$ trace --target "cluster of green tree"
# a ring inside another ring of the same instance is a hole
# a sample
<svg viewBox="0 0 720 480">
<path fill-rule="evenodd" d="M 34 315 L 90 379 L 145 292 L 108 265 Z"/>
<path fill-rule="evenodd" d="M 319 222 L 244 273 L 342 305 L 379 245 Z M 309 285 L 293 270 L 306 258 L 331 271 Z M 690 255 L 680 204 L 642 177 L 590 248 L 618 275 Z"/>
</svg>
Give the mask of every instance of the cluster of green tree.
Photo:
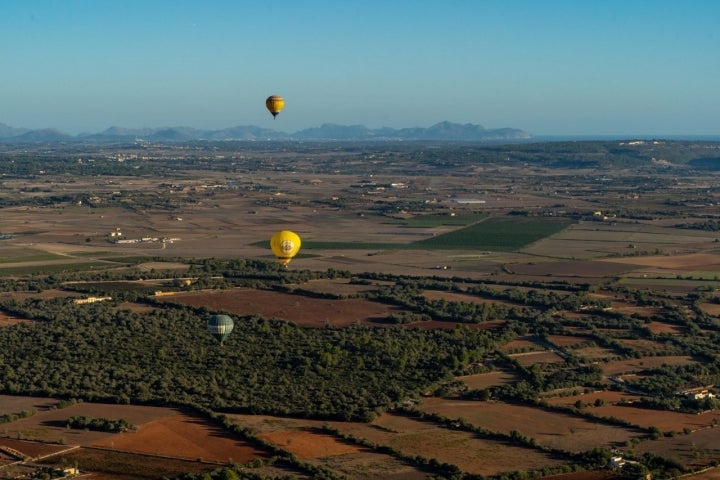
<svg viewBox="0 0 720 480">
<path fill-rule="evenodd" d="M 510 401 L 518 401 L 526 403 L 536 403 L 540 393 L 547 391 L 567 388 L 597 385 L 602 377 L 602 370 L 596 365 L 582 365 L 568 366 L 564 364 L 555 365 L 551 364 L 534 364 L 529 367 L 524 367 L 511 360 L 507 360 L 515 365 L 515 370 L 521 374 L 522 380 L 500 386 L 484 389 L 467 391 L 463 395 L 468 398 L 484 400 L 495 398 Z"/>
<path fill-rule="evenodd" d="M 205 324 L 210 312 L 182 307 L 167 307 L 142 314 L 117 309 L 109 303 L 95 303 L 79 308 L 66 299 L 43 300 L 33 299 L 3 307 L 14 314 L 42 321 L 0 330 L 0 391 L 121 402 L 185 404 L 189 402 L 221 409 L 289 415 L 368 420 L 380 411 L 421 393 L 469 363 L 478 361 L 504 341 L 486 332 L 468 330 L 432 331 L 401 328 L 344 328 L 304 329 L 286 322 L 247 316 L 236 321 L 233 333 L 221 347 L 206 333 Z"/>
<path fill-rule="evenodd" d="M 36 410 L 25 410 L 19 413 L 7 413 L 0 416 L 0 424 L 5 423 L 10 423 L 22 418 L 27 418 L 32 416 L 36 414 Z"/>
<path fill-rule="evenodd" d="M 677 395 L 670 397 L 642 397 L 637 403 L 633 405 L 639 408 L 645 408 L 663 410 L 680 411 L 690 413 L 699 413 L 707 411 L 715 410 L 720 408 L 720 399 L 713 397 L 707 396 L 699 398 L 695 398 L 691 396 L 684 396 Z"/>
<path fill-rule="evenodd" d="M 586 291 L 579 290 L 573 293 L 560 294 L 552 290 L 544 292 L 540 290 L 532 289 L 528 290 L 516 288 L 509 288 L 502 290 L 495 289 L 482 285 L 467 288 L 467 293 L 479 296 L 484 298 L 499 299 L 523 305 L 546 309 L 550 308 L 560 310 L 576 311 L 582 308 L 589 311 L 601 310 L 609 306 L 609 301 L 602 299 L 593 299 L 588 296 Z"/>
<path fill-rule="evenodd" d="M 553 282 L 543 287 L 543 283 L 533 282 L 533 288 L 514 288 L 509 284 L 506 289 L 491 288 L 465 278 L 415 277 L 369 274 L 353 277 L 346 271 L 330 270 L 324 272 L 295 271 L 291 273 L 279 268 L 276 262 L 209 259 L 191 262 L 191 273 L 200 278 L 220 277 L 231 282 L 258 281 L 266 288 L 288 289 L 291 282 L 302 282 L 315 278 L 355 278 L 357 282 L 371 282 L 373 278 L 393 283 L 362 295 L 399 306 L 403 309 L 389 321 L 403 323 L 431 318 L 459 322 L 480 322 L 490 319 L 507 319 L 506 326 L 498 335 L 498 341 L 508 340 L 515 335 L 531 332 L 551 343 L 546 336 L 550 333 L 563 334 L 566 327 L 580 327 L 593 326 L 588 342 L 617 352 L 617 358 L 640 357 L 639 353 L 620 341 L 625 338 L 649 338 L 658 345 L 659 351 L 643 354 L 679 354 L 690 350 L 695 354 L 708 354 L 716 348 L 716 341 L 711 337 L 655 335 L 647 327 L 648 318 L 632 318 L 615 312 L 599 310 L 606 304 L 589 302 L 587 294 L 588 287 Z M 79 287 L 92 294 L 111 294 L 121 300 L 131 293 L 122 288 L 118 291 L 110 287 L 118 283 L 99 283 L 108 280 L 166 277 L 168 272 L 131 272 L 98 272 L 91 274 L 68 274 L 36 278 L 30 281 L 3 281 L 7 289 L 30 288 L 58 288 L 65 279 L 93 278 L 99 281 Z M 627 289 L 625 296 L 636 303 L 664 306 L 662 321 L 687 326 L 691 332 L 699 333 L 699 327 L 688 318 L 685 310 L 649 292 L 637 292 Z M 523 306 L 509 308 L 498 303 L 431 301 L 422 295 L 423 290 L 429 288 L 475 295 L 485 299 L 511 301 Z M 594 313 L 581 320 L 545 314 L 558 308 L 575 309 L 594 304 Z M 5 309 L 19 315 L 23 314 L 11 300 L 5 303 Z M 545 387 L 535 379 L 529 383 L 540 389 L 556 383 L 550 380 Z M 293 293 L 307 295 L 317 294 L 293 287 Z M 569 288 L 568 294 L 558 294 L 556 290 Z M 457 367 L 463 360 L 462 356 L 451 364 Z M 716 323 L 710 318 L 702 318 L 709 325 Z M 564 351 L 572 358 L 572 348 Z M 139 300 L 150 301 L 135 293 Z M 566 374 L 558 373 L 556 377 L 561 378 Z M 155 304 L 160 308 L 165 308 L 164 304 Z"/>
<path fill-rule="evenodd" d="M 628 387 L 646 392 L 655 397 L 672 397 L 684 390 L 712 385 L 720 384 L 720 363 L 709 358 L 708 361 L 704 361 L 682 365 L 664 365 L 660 367 L 646 369 L 644 376 L 625 379 Z"/>
<path fill-rule="evenodd" d="M 29 478 L 33 480 L 48 480 L 62 478 L 67 477 L 67 475 L 63 469 L 54 468 L 54 467 L 43 466 L 38 468 L 30 474 Z"/>
<path fill-rule="evenodd" d="M 675 228 L 691 229 L 695 230 L 714 231 L 720 231 L 720 221 L 714 220 L 705 220 L 701 222 L 700 221 L 696 222 L 679 224 L 675 225 Z"/>
<path fill-rule="evenodd" d="M 363 294 L 366 298 L 400 307 L 428 319 L 466 323 L 479 323 L 492 319 L 503 319 L 509 316 L 510 308 L 503 305 L 488 303 L 476 303 L 439 300 L 431 300 L 422 295 L 422 291 L 418 286 L 405 282 L 380 287 L 376 290 Z"/>
<path fill-rule="evenodd" d="M 628 386 L 655 395 L 701 379 L 703 384 L 716 383 L 718 337 L 700 329 L 712 328 L 714 319 L 697 315 L 697 305 L 708 295 L 687 296 L 692 312 L 665 295 L 628 289 L 611 293 L 625 295 L 627 302 L 662 307 L 656 319 L 686 327 L 682 335 L 654 334 L 646 326 L 653 318 L 602 311 L 603 303 L 591 303 L 588 286 L 570 286 L 561 282 L 504 284 L 506 288 L 496 288 L 465 278 L 415 277 L 371 274 L 353 275 L 344 271 L 283 271 L 275 262 L 207 259 L 192 262 L 190 276 L 211 282 L 218 276 L 229 286 L 252 282 L 302 295 L 317 295 L 309 290 L 289 286 L 316 278 L 351 278 L 353 282 L 368 284 L 381 279 L 383 284 L 364 296 L 399 306 L 398 322 L 430 318 L 459 322 L 506 318 L 502 328 L 486 333 L 465 329 L 450 331 L 429 331 L 395 327 L 386 328 L 304 329 L 285 322 L 253 317 L 236 318 L 236 330 L 222 348 L 212 340 L 203 326 L 211 311 L 158 304 L 155 311 L 140 315 L 118 310 L 116 303 L 75 306 L 64 300 L 5 301 L 1 306 L 14 314 L 42 321 L 0 330 L 0 390 L 12 393 L 37 394 L 102 401 L 188 405 L 222 410 L 330 418 L 368 420 L 380 412 L 428 391 L 479 399 L 493 398 L 535 403 L 541 393 L 559 388 L 600 387 L 601 369 L 573 353 L 583 346 L 603 346 L 621 359 L 641 356 L 622 340 L 646 338 L 657 345 L 657 354 L 698 354 L 704 370 L 654 369 L 650 386 L 635 384 Z M 549 334 L 567 334 L 583 328 L 588 340 L 575 348 L 554 348 L 563 355 L 563 362 L 525 367 L 497 352 L 498 347 L 519 335 L 535 334 L 538 344 L 552 348 Z M 28 281 L 2 281 L 8 288 L 58 288 L 69 278 L 91 279 L 98 294 L 107 293 L 114 282 L 141 278 L 167 278 L 167 272 L 130 271 L 36 277 Z M 469 372 L 489 358 L 518 375 L 519 382 L 474 392 L 452 387 L 447 381 L 455 374 Z M 422 293 L 431 289 L 475 295 L 491 302 L 432 302 Z M 450 475 L 460 475 L 440 463 L 417 460 L 419 466 Z M 519 306 L 485 312 L 478 305 L 492 305 L 492 299 L 514 302 Z M 592 314 L 583 308 L 583 318 L 559 316 L 556 311 L 577 309 L 592 304 Z M 578 406 L 571 414 L 592 416 L 592 410 Z M 149 301 L 129 287 L 124 295 L 139 295 L 139 300 Z M 246 475 L 247 467 L 235 469 L 239 479 Z M 651 388 L 653 382 L 668 388 Z M 583 466 L 592 460 L 578 460 Z"/>
<path fill-rule="evenodd" d="M 135 429 L 135 426 L 131 425 L 126 419 L 115 419 L 99 418 L 84 416 L 72 416 L 67 420 L 66 425 L 68 428 L 75 429 L 83 429 L 106 432 L 119 433 Z"/>
</svg>

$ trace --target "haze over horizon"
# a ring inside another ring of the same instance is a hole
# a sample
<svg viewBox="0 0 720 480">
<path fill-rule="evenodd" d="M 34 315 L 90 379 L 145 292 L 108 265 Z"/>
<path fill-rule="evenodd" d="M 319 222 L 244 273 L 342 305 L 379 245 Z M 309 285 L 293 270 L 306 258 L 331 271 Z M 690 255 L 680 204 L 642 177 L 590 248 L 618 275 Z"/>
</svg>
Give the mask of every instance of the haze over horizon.
<svg viewBox="0 0 720 480">
<path fill-rule="evenodd" d="M 289 133 L 327 123 L 399 128 L 426 127 L 441 121 L 478 124 L 490 129 L 512 127 L 538 135 L 720 135 L 720 91 L 716 84 L 720 74 L 720 36 L 714 24 L 720 16 L 720 4 L 710 0 L 682 2 L 641 0 L 592 2 L 511 0 L 504 2 L 442 2 L 438 0 L 347 3 L 312 0 L 305 2 L 273 1 L 250 4 L 228 1 L 64 1 L 32 0 L 0 4 L 0 42 L 7 47 L 0 54 L 4 66 L 0 92 L 0 124 L 34 129 L 55 128 L 68 133 L 99 132 L 113 126 L 132 128 L 182 126 L 211 130 L 249 124 Z M 286 98 L 286 108 L 274 121 L 265 109 L 264 99 L 274 93 Z"/>
</svg>

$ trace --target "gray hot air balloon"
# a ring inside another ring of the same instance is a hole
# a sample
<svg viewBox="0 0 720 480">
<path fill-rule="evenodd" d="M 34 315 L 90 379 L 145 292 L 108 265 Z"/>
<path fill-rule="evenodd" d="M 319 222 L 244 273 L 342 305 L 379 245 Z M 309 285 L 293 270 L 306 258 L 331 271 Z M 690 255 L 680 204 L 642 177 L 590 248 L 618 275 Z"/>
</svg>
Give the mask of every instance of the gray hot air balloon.
<svg viewBox="0 0 720 480">
<path fill-rule="evenodd" d="M 234 323 L 231 317 L 223 314 L 221 315 L 214 315 L 210 317 L 207 323 L 207 328 L 210 333 L 222 344 L 232 331 L 234 327 Z"/>
</svg>

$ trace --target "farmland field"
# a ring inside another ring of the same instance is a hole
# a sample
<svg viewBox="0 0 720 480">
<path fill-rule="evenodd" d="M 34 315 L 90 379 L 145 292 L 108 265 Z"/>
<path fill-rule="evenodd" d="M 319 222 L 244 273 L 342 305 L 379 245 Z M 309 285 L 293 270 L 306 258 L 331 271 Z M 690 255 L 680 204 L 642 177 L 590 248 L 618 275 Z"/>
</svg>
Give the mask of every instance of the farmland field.
<svg viewBox="0 0 720 480">
<path fill-rule="evenodd" d="M 449 248 L 510 251 L 519 249 L 536 241 L 561 231 L 571 223 L 566 220 L 529 217 L 525 218 L 501 218 L 491 217 L 470 226 L 444 234 L 415 242 L 413 246 L 425 248 Z"/>
<path fill-rule="evenodd" d="M 563 363 L 564 359 L 559 355 L 552 351 L 534 351 L 536 352 L 519 353 L 510 355 L 510 357 L 517 361 L 521 366 L 529 366 L 535 364 L 543 364 L 548 363 L 552 364 L 559 363 Z"/>
<path fill-rule="evenodd" d="M 493 372 L 469 375 L 456 377 L 456 380 L 460 381 L 467 385 L 471 389 L 481 389 L 512 383 L 518 380 L 517 376 L 511 372 L 503 371 L 495 371 Z"/>
<path fill-rule="evenodd" d="M 666 437 L 639 444 L 637 450 L 639 454 L 649 452 L 656 455 L 672 459 L 682 465 L 696 469 L 700 469 L 710 466 L 715 458 L 720 454 L 720 444 L 718 440 L 718 435 L 717 427 L 708 427 L 686 434 L 678 434 L 671 437 Z"/>
<path fill-rule="evenodd" d="M 419 455 L 426 458 L 435 458 L 439 461 L 454 464 L 466 471 L 483 475 L 491 475 L 518 469 L 532 470 L 559 465 L 563 462 L 548 455 L 532 449 L 522 448 L 501 442 L 482 439 L 468 432 L 444 429 L 431 423 L 391 414 L 383 414 L 370 424 L 352 424 L 336 425 L 341 431 L 369 441 L 399 449 L 406 455 Z"/>
<path fill-rule="evenodd" d="M 538 444 L 567 451 L 582 452 L 601 445 L 612 446 L 642 436 L 643 432 L 625 428 L 607 425 L 600 422 L 595 422 L 565 414 L 545 411 L 539 408 L 506 404 L 498 402 L 472 402 L 434 398 L 423 399 L 418 407 L 421 411 L 438 414 L 450 418 L 461 418 L 476 426 L 492 431 L 508 434 L 515 429 L 522 434 L 535 439 Z"/>
<path fill-rule="evenodd" d="M 637 146 L 610 141 L 535 145 L 337 144 L 247 142 L 105 146 L 3 145 L 0 250 L 0 393 L 0 435 L 0 441 L 19 451 L 58 453 L 42 464 L 78 464 L 101 480 L 156 480 L 238 464 L 268 478 L 312 478 L 317 467 L 326 478 L 413 480 L 469 475 L 523 477 L 529 474 L 560 480 L 602 480 L 612 477 L 605 455 L 612 453 L 648 463 L 654 478 L 670 478 L 673 470 L 649 464 L 645 452 L 697 469 L 720 462 L 716 441 L 720 410 L 713 396 L 696 403 L 652 391 L 658 385 L 677 392 L 697 387 L 719 395 L 718 298 L 720 259 L 717 225 L 720 185 L 717 172 L 695 170 L 684 161 L 717 153 L 717 144 L 665 142 Z M 286 270 L 278 266 L 266 242 L 280 228 L 298 232 L 304 247 Z M 66 428 L 69 416 L 129 420 L 137 429 L 122 433 Z M 217 311 L 236 317 L 235 332 L 220 346 L 206 330 L 206 317 Z M 73 297 L 113 291 L 107 302 L 76 306 Z M 232 425 L 207 419 L 225 413 Z M 572 464 L 586 470 L 560 476 Z M 434 419 L 417 419 L 414 408 Z M 480 435 L 472 427 L 497 433 Z"/>
<path fill-rule="evenodd" d="M 640 372 L 667 364 L 672 365 L 685 365 L 694 363 L 693 358 L 686 356 L 651 356 L 640 359 L 616 360 L 600 364 L 604 374 L 608 376 L 620 375 Z"/>
<path fill-rule="evenodd" d="M 650 410 L 631 405 L 606 405 L 598 407 L 593 407 L 592 411 L 596 416 L 603 417 L 614 417 L 643 428 L 657 427 L 663 432 L 681 432 L 685 429 L 695 430 L 713 425 L 714 422 L 720 422 L 720 412 L 716 411 L 699 414 L 686 413 L 658 410 Z"/>
<path fill-rule="evenodd" d="M 309 298 L 305 296 L 279 292 L 245 289 L 237 289 L 230 291 L 214 291 L 182 293 L 168 297 L 159 297 L 166 301 L 195 306 L 202 306 L 215 311 L 223 311 L 237 315 L 261 315 L 271 318 L 278 318 L 294 322 L 303 326 L 323 327 L 327 325 L 346 326 L 358 323 L 369 323 L 387 317 L 394 309 L 382 304 L 361 299 L 346 299 L 342 300 Z"/>
</svg>

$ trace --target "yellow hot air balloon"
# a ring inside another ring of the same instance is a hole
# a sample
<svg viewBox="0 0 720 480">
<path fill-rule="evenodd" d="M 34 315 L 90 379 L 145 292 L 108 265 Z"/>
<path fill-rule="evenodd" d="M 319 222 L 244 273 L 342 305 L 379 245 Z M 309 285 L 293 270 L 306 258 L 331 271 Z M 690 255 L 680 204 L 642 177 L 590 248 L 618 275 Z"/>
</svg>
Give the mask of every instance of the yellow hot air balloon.
<svg viewBox="0 0 720 480">
<path fill-rule="evenodd" d="M 301 238 L 295 233 L 288 230 L 284 230 L 276 233 L 270 238 L 270 247 L 273 253 L 286 268 L 287 265 L 298 252 L 301 246 Z"/>
<path fill-rule="evenodd" d="M 273 116 L 275 118 L 280 111 L 284 108 L 284 100 L 281 96 L 273 95 L 266 99 L 266 107 L 270 112 Z"/>
</svg>

